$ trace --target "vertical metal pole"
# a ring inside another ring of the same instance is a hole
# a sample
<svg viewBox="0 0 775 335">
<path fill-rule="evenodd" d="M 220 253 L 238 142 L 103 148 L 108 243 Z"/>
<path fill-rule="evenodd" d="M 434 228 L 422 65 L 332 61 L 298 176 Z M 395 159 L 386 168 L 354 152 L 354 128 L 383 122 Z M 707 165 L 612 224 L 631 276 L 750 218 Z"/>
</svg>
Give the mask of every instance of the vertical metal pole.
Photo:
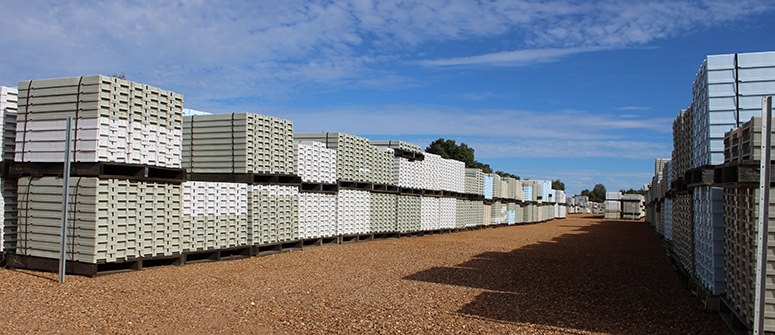
<svg viewBox="0 0 775 335">
<path fill-rule="evenodd" d="M 767 256 L 768 245 L 769 194 L 770 186 L 770 170 L 771 154 L 770 155 L 771 138 L 772 97 L 763 97 L 762 102 L 762 136 L 761 149 L 759 198 L 757 254 L 755 297 L 754 314 L 753 334 L 756 335 L 764 334 L 764 314 L 766 285 Z"/>
<path fill-rule="evenodd" d="M 70 167 L 71 163 L 70 148 L 72 125 L 72 117 L 68 117 L 66 121 L 66 127 L 64 155 L 63 190 L 62 216 L 60 248 L 59 271 L 59 283 L 63 283 L 65 278 L 66 268 L 66 244 L 67 222 L 68 214 L 69 192 Z"/>
</svg>

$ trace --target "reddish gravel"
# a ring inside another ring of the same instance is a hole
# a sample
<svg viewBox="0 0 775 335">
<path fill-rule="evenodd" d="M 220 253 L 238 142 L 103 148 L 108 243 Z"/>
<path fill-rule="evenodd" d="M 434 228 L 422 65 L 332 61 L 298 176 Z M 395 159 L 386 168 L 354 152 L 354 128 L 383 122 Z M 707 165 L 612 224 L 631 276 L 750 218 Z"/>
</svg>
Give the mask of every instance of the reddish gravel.
<svg viewBox="0 0 775 335">
<path fill-rule="evenodd" d="M 63 285 L 55 283 L 56 274 L 17 270 L 0 270 L 0 334 L 52 333 L 81 334 L 132 334 L 155 333 L 202 334 L 326 334 L 335 333 L 424 334 L 454 333 L 469 334 L 730 334 L 716 314 L 703 311 L 692 295 L 681 287 L 652 229 L 646 223 L 602 222 L 599 218 L 572 216 L 568 219 L 538 224 L 439 235 L 310 248 L 303 251 L 234 261 L 156 268 L 92 278 L 69 276 Z"/>
</svg>

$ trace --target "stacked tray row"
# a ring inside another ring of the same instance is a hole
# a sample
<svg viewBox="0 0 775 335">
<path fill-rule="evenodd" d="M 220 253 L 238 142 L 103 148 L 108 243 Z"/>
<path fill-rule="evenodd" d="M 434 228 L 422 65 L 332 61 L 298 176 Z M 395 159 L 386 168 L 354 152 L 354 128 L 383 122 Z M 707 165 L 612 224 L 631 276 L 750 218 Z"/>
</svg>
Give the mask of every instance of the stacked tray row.
<svg viewBox="0 0 775 335">
<path fill-rule="evenodd" d="M 426 153 L 425 158 L 422 162 L 423 185 L 423 189 L 436 190 L 465 193 L 465 163 L 450 159 L 445 159 L 438 155 Z"/>
<path fill-rule="evenodd" d="M 484 216 L 484 205 L 482 201 L 474 201 L 461 199 L 457 199 L 457 222 L 456 224 L 457 228 L 461 228 L 474 227 L 480 225 Z"/>
<path fill-rule="evenodd" d="M 248 227 L 248 212 L 247 208 L 248 184 L 233 183 L 188 181 L 182 184 L 182 213 L 183 251 L 194 251 L 219 249 L 247 245 Z"/>
<path fill-rule="evenodd" d="M 68 260 L 91 263 L 120 261 L 138 257 L 150 257 L 176 254 L 182 252 L 181 206 L 181 185 L 85 177 L 72 177 L 70 181 L 68 208 L 70 213 L 68 235 Z M 18 182 L 18 236 L 16 254 L 49 258 L 58 258 L 61 224 L 63 179 L 59 177 L 21 177 Z"/>
<path fill-rule="evenodd" d="M 302 239 L 308 239 L 337 236 L 337 195 L 333 194 L 311 193 L 299 193 L 299 237 Z"/>
<path fill-rule="evenodd" d="M 248 223 L 247 238 L 248 244 L 266 245 L 296 240 L 299 238 L 299 187 L 283 185 L 249 185 L 248 190 Z"/>
<path fill-rule="evenodd" d="M 293 123 L 288 120 L 251 113 L 193 115 L 184 117 L 182 154 L 184 167 L 195 173 L 251 173 L 292 175 L 296 173 L 296 167 L 294 160 Z"/>
<path fill-rule="evenodd" d="M 0 124 L 2 135 L 0 138 L 0 149 L 2 149 L 2 153 L 0 157 L 3 161 L 12 161 L 14 157 L 15 143 L 15 131 L 16 127 L 18 92 L 16 88 L 0 86 Z M 0 252 L 7 249 L 11 250 L 15 249 L 16 243 L 16 180 L 0 179 L 0 189 L 3 193 L 0 197 Z"/>
<path fill-rule="evenodd" d="M 302 182 L 309 183 L 318 183 L 335 184 L 337 181 L 337 160 L 336 151 L 332 149 L 328 149 L 323 143 L 311 141 L 299 142 L 294 144 L 295 149 L 294 154 L 297 166 L 296 171 L 298 175 L 302 178 Z"/>
<path fill-rule="evenodd" d="M 313 141 L 322 143 L 329 149 L 335 150 L 337 154 L 337 178 L 342 181 L 372 183 L 377 184 L 393 184 L 393 161 L 394 155 L 389 151 L 382 150 L 370 144 L 369 140 L 362 137 L 341 133 L 295 133 L 294 138 L 298 141 Z"/>
<path fill-rule="evenodd" d="M 64 160 L 64 126 L 66 118 L 73 117 L 73 145 L 76 161 L 89 162 L 109 162 L 142 164 L 177 168 L 181 165 L 182 117 L 182 95 L 147 85 L 107 76 L 95 76 L 25 81 L 19 83 L 19 92 L 15 150 L 15 160 L 27 162 L 54 162 Z"/>
</svg>

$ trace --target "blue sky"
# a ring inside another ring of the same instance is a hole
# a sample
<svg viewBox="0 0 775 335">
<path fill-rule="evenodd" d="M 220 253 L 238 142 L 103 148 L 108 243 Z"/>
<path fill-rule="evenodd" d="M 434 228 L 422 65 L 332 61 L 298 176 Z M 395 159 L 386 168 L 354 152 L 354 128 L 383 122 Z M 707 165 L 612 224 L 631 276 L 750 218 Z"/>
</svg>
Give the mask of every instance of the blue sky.
<svg viewBox="0 0 775 335">
<path fill-rule="evenodd" d="M 601 182 L 610 190 L 640 187 L 651 180 L 654 157 L 669 157 L 672 149 L 671 124 L 678 111 L 691 103 L 691 83 L 698 68 L 707 54 L 775 50 L 775 2 L 764 0 L 714 1 L 428 1 L 132 1 L 0 1 L 5 16 L 0 25 L 0 85 L 14 86 L 21 80 L 94 74 L 125 74 L 128 79 L 183 93 L 186 107 L 213 112 L 247 111 L 292 119 L 298 132 L 338 131 L 379 139 L 399 139 L 425 146 L 440 136 L 462 141 L 476 149 L 476 158 L 492 167 L 532 179 L 562 179 L 571 195 Z"/>
</svg>

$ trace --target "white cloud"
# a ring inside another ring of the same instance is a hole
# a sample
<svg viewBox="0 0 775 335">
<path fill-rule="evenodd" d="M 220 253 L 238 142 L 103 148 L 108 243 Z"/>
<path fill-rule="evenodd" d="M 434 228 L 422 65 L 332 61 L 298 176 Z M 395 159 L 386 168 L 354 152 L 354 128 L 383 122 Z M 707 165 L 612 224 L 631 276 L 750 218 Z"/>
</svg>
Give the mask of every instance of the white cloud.
<svg viewBox="0 0 775 335">
<path fill-rule="evenodd" d="M 619 130 L 643 129 L 667 134 L 671 132 L 672 118 L 621 118 L 616 115 L 567 110 L 562 110 L 543 113 L 522 110 L 496 109 L 478 110 L 439 105 L 394 105 L 390 106 L 371 106 L 367 107 L 351 106 L 332 107 L 324 110 L 310 110 L 278 111 L 284 117 L 295 120 L 295 127 L 303 131 L 342 131 L 358 134 L 413 135 L 442 134 L 461 136 L 517 137 L 524 138 L 547 138 L 563 140 L 605 140 L 619 138 L 613 132 Z"/>
<path fill-rule="evenodd" d="M 421 61 L 420 64 L 427 66 L 442 66 L 440 67 L 455 66 L 485 65 L 496 66 L 522 66 L 530 64 L 539 63 L 554 62 L 561 58 L 576 54 L 597 51 L 597 48 L 553 48 L 551 49 L 533 49 L 502 52 L 466 57 L 449 58 Z"/>
<path fill-rule="evenodd" d="M 569 55 L 595 50 L 639 46 L 652 41 L 706 26 L 735 20 L 774 8 L 769 1 L 743 0 L 730 4 L 726 1 L 593 1 L 555 1 L 547 3 L 508 0 L 451 2 L 442 0 L 376 1 L 312 1 L 290 0 L 281 2 L 223 2 L 216 5 L 207 1 L 68 2 L 54 1 L 3 1 L 4 12 L 8 13 L 0 23 L 0 31 L 13 33 L 0 34 L 0 44 L 14 48 L 3 48 L 3 62 L 0 66 L 0 78 L 10 84 L 18 80 L 97 73 L 126 73 L 130 78 L 167 87 L 196 96 L 215 91 L 220 95 L 269 97 L 285 94 L 309 85 L 355 87 L 365 84 L 379 87 L 413 85 L 412 80 L 395 80 L 402 75 L 396 71 L 377 70 L 388 64 L 418 64 L 412 55 L 424 50 L 427 44 L 453 44 L 481 38 L 508 41 L 505 46 L 488 53 L 446 56 L 430 53 L 422 64 L 433 66 L 471 65 L 527 65 L 537 62 L 555 61 Z"/>
</svg>

